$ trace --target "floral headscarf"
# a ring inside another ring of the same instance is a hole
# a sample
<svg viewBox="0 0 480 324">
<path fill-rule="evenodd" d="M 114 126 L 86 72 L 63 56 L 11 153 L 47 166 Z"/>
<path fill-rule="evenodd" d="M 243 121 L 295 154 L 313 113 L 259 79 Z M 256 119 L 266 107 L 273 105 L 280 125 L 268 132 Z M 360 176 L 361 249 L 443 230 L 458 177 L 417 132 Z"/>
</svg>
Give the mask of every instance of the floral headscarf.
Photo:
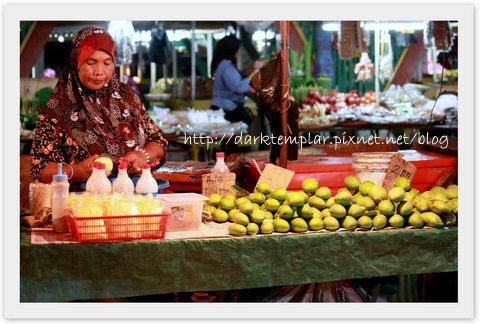
<svg viewBox="0 0 480 324">
<path fill-rule="evenodd" d="M 57 126 L 62 129 L 82 147 L 92 154 L 98 153 L 111 158 L 115 161 L 128 151 L 138 146 L 142 147 L 146 144 L 145 127 L 142 116 L 145 112 L 140 98 L 133 90 L 119 81 L 115 72 L 102 89 L 95 91 L 89 89 L 82 85 L 79 78 L 78 71 L 79 66 L 95 51 L 100 49 L 104 50 L 114 58 L 114 42 L 112 38 L 104 29 L 93 27 L 87 27 L 78 32 L 73 41 L 73 47 L 66 66 L 60 76 L 57 84 L 42 113 L 52 120 Z"/>
</svg>

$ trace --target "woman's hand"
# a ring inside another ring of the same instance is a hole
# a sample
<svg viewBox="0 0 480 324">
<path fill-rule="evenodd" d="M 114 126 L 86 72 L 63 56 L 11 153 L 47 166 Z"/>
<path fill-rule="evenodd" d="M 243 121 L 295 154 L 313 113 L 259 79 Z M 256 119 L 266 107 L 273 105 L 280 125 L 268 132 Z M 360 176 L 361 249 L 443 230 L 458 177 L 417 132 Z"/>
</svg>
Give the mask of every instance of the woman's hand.
<svg viewBox="0 0 480 324">
<path fill-rule="evenodd" d="M 68 177 L 70 182 L 74 182 L 85 181 L 89 178 L 93 171 L 92 164 L 94 160 L 100 157 L 100 154 L 95 154 L 75 165 L 70 165 L 70 167 L 64 164 L 62 170 Z M 57 163 L 53 162 L 49 162 L 45 167 L 41 175 L 41 181 L 45 183 L 51 183 L 53 175 L 57 174 L 58 170 Z M 73 168 L 73 174 L 71 173 Z"/>
<path fill-rule="evenodd" d="M 127 171 L 129 174 L 136 174 L 140 173 L 144 164 L 148 163 L 147 161 L 147 157 L 143 152 L 139 151 L 129 151 L 122 157 L 128 161 L 128 163 L 129 167 Z"/>
<path fill-rule="evenodd" d="M 93 171 L 92 165 L 95 160 L 101 156 L 99 154 L 95 154 L 75 165 L 72 165 L 74 172 L 74 173 L 72 178 L 76 181 L 83 181 L 88 179 L 92 173 Z"/>
</svg>

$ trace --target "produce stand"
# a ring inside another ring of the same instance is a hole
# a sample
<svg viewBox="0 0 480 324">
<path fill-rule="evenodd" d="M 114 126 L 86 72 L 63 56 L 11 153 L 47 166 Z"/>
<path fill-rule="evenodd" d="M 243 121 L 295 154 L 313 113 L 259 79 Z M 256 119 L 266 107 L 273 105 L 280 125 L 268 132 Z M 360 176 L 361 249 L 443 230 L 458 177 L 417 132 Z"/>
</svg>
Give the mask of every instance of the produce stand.
<svg viewBox="0 0 480 324">
<path fill-rule="evenodd" d="M 263 235 L 235 238 L 231 237 L 153 240 L 115 243 L 51 244 L 32 244 L 29 230 L 20 233 L 20 302 L 54 302 L 160 294 L 164 293 L 238 289 L 312 283 L 347 279 L 377 277 L 402 274 L 413 274 L 458 271 L 457 248 L 458 236 L 457 227 L 436 229 L 403 229 L 372 231 Z"/>
</svg>

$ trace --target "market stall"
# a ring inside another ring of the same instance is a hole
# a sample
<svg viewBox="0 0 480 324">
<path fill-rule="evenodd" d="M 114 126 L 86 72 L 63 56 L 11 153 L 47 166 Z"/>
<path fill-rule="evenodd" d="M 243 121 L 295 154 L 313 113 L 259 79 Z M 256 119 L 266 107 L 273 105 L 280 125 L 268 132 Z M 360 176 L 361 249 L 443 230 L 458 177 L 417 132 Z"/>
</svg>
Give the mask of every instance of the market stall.
<svg viewBox="0 0 480 324">
<path fill-rule="evenodd" d="M 21 232 L 20 286 L 22 302 L 52 302 L 148 295 L 175 292 L 184 292 L 237 289 L 311 283 L 334 280 L 385 276 L 390 275 L 456 271 L 458 266 L 457 245 L 458 236 L 456 228 L 442 229 L 399 230 L 277 235 L 264 235 L 244 238 L 216 237 L 194 237 L 182 239 L 172 239 L 116 243 L 99 243 L 79 244 L 63 241 L 61 236 L 56 244 L 33 244 L 31 233 Z"/>
</svg>

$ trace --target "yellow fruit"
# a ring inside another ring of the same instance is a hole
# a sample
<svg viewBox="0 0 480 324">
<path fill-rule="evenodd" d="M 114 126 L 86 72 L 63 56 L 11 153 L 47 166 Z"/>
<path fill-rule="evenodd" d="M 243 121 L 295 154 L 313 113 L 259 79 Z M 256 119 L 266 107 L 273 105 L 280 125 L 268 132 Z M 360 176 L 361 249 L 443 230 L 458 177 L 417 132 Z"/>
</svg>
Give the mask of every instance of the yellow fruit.
<svg viewBox="0 0 480 324">
<path fill-rule="evenodd" d="M 314 207 L 310 207 L 310 211 L 311 210 L 313 215 L 312 216 L 314 217 L 323 218 L 322 214 L 320 210 Z"/>
<path fill-rule="evenodd" d="M 222 198 L 227 199 L 229 199 L 235 201 L 236 201 L 236 197 L 237 199 L 236 195 L 235 195 L 231 193 L 227 194 Z"/>
<path fill-rule="evenodd" d="M 237 236 L 243 236 L 247 234 L 247 228 L 241 224 L 231 223 L 228 227 L 228 232 L 230 235 Z"/>
<path fill-rule="evenodd" d="M 280 202 L 276 199 L 274 198 L 270 198 L 266 200 L 265 204 L 264 204 L 266 209 L 271 212 L 276 212 L 280 206 Z"/>
<path fill-rule="evenodd" d="M 454 188 L 450 188 L 450 187 L 445 191 L 445 195 L 446 195 L 448 199 L 457 199 L 458 197 L 458 189 Z"/>
<path fill-rule="evenodd" d="M 421 217 L 424 222 L 427 226 L 434 227 L 443 227 L 444 225 L 443 221 L 440 216 L 435 213 L 431 212 L 425 212 L 421 214 Z"/>
<path fill-rule="evenodd" d="M 255 190 L 258 192 L 263 194 L 266 195 L 270 193 L 271 193 L 272 190 L 269 184 L 265 182 L 262 182 L 258 184 Z"/>
<path fill-rule="evenodd" d="M 441 215 L 439 214 L 447 213 L 451 211 L 448 207 L 447 202 L 440 200 L 429 200 L 427 203 L 428 206 L 430 210 L 431 211 L 435 213 Z"/>
<path fill-rule="evenodd" d="M 357 226 L 357 222 L 354 217 L 350 216 L 346 216 L 343 220 L 342 223 L 342 227 L 348 230 L 354 230 Z"/>
<path fill-rule="evenodd" d="M 379 211 L 374 209 L 372 210 L 368 210 L 364 212 L 364 216 L 368 216 L 368 217 L 372 218 L 379 214 Z"/>
<path fill-rule="evenodd" d="M 335 201 L 334 197 L 330 197 L 326 202 L 326 208 L 330 208 L 334 203 L 335 205 Z"/>
<path fill-rule="evenodd" d="M 237 213 L 236 213 L 233 218 L 234 218 L 234 223 L 244 225 L 242 226 L 246 226 L 249 224 L 250 220 L 248 216 L 241 212 Z"/>
<path fill-rule="evenodd" d="M 344 206 L 339 204 L 335 204 L 330 207 L 330 215 L 336 218 L 342 218 L 346 216 L 347 212 Z"/>
<path fill-rule="evenodd" d="M 324 224 L 322 219 L 317 217 L 313 217 L 313 218 L 309 220 L 308 225 L 310 230 L 314 230 L 315 231 L 320 230 L 324 228 Z"/>
<path fill-rule="evenodd" d="M 229 218 L 229 217 L 228 213 L 224 210 L 220 209 L 216 209 L 213 214 L 212 219 L 216 222 L 218 223 L 222 223 L 226 222 Z"/>
<path fill-rule="evenodd" d="M 307 219 L 309 219 L 313 217 L 313 213 L 314 213 L 311 207 L 307 204 L 304 204 L 302 208 L 298 210 L 298 212 L 301 218 L 309 220 Z"/>
<path fill-rule="evenodd" d="M 454 214 L 458 214 L 458 199 L 452 199 L 447 202 L 447 206 Z"/>
<path fill-rule="evenodd" d="M 429 210 L 428 203 L 428 201 L 421 195 L 416 195 L 411 201 L 415 208 L 420 212 L 425 212 Z"/>
<path fill-rule="evenodd" d="M 247 234 L 250 235 L 256 235 L 259 231 L 259 226 L 255 223 L 249 223 L 246 228 L 247 230 Z"/>
<path fill-rule="evenodd" d="M 446 189 L 440 186 L 435 186 L 431 188 L 430 191 L 434 193 L 445 194 Z"/>
<path fill-rule="evenodd" d="M 234 222 L 234 218 L 236 214 L 240 212 L 239 210 L 235 208 L 236 209 L 231 209 L 228 213 L 229 217 L 229 221 Z"/>
<path fill-rule="evenodd" d="M 260 209 L 256 209 L 251 213 L 250 218 L 253 223 L 260 224 L 262 223 L 266 216 L 264 211 Z"/>
<path fill-rule="evenodd" d="M 368 192 L 372 185 L 376 184 L 369 180 L 365 180 L 367 181 L 362 182 L 359 188 L 359 192 L 363 195 L 365 196 L 368 195 Z"/>
<path fill-rule="evenodd" d="M 241 212 L 247 215 L 249 215 L 253 212 L 254 208 L 253 204 L 248 200 L 244 201 L 243 200 L 240 204 L 239 203 L 237 208 L 241 211 L 239 212 Z"/>
<path fill-rule="evenodd" d="M 373 222 L 371 218 L 367 216 L 362 216 L 358 219 L 357 220 L 357 226 L 362 228 L 365 229 L 371 229 L 373 225 Z"/>
<path fill-rule="evenodd" d="M 421 228 L 424 226 L 424 222 L 422 218 L 420 213 L 416 212 L 413 213 L 413 214 L 409 216 L 408 220 L 408 224 L 417 228 Z"/>
<path fill-rule="evenodd" d="M 267 210 L 263 211 L 265 212 L 265 219 L 273 219 L 273 215 L 272 212 L 271 212 Z"/>
<path fill-rule="evenodd" d="M 273 198 L 279 201 L 283 201 L 287 198 L 288 192 L 283 188 L 278 188 L 274 190 L 270 193 L 270 198 Z"/>
<path fill-rule="evenodd" d="M 235 201 L 227 198 L 222 198 L 220 202 L 220 203 L 219 207 L 224 210 L 228 212 L 230 210 L 234 208 L 235 208 Z"/>
<path fill-rule="evenodd" d="M 405 196 L 406 193 L 402 187 L 394 187 L 388 191 L 388 199 L 393 202 L 400 202 L 404 200 Z"/>
<path fill-rule="evenodd" d="M 353 199 L 353 195 L 348 191 L 340 191 L 335 195 L 334 200 L 336 204 L 340 204 L 347 207 L 350 206 Z"/>
<path fill-rule="evenodd" d="M 372 222 L 373 227 L 377 229 L 382 229 L 386 227 L 388 221 L 386 216 L 382 214 L 377 214 L 379 215 L 374 216 Z"/>
<path fill-rule="evenodd" d="M 105 166 L 105 172 L 107 176 L 110 175 L 111 172 L 113 168 L 113 163 L 111 159 L 107 157 L 100 157 L 95 160 L 95 162 L 100 162 L 104 164 Z"/>
<path fill-rule="evenodd" d="M 354 176 L 350 175 L 352 176 L 347 176 L 344 181 L 344 182 L 346 186 L 349 190 L 358 190 L 361 184 L 361 183 L 358 177 Z"/>
<path fill-rule="evenodd" d="M 334 231 L 338 229 L 340 226 L 340 225 L 337 219 L 331 216 L 328 216 L 323 219 L 323 222 L 326 229 L 330 231 Z"/>
<path fill-rule="evenodd" d="M 401 215 L 402 216 L 406 217 L 410 216 L 413 212 L 414 207 L 412 203 L 409 201 L 402 201 L 397 207 L 397 213 Z"/>
<path fill-rule="evenodd" d="M 311 207 L 314 207 L 320 210 L 324 209 L 326 206 L 326 205 L 325 201 L 321 198 L 317 196 L 314 195 L 309 198 L 308 203 Z"/>
<path fill-rule="evenodd" d="M 292 218 L 293 218 L 294 212 L 294 210 L 288 205 L 284 204 L 279 207 L 276 213 L 276 216 L 281 218 L 284 219 L 288 220 Z"/>
<path fill-rule="evenodd" d="M 243 197 L 236 199 L 235 204 L 235 206 L 238 208 L 240 204 L 245 203 L 250 203 L 248 202 L 252 203 L 251 202 L 248 197 Z"/>
<path fill-rule="evenodd" d="M 331 196 L 331 190 L 327 187 L 321 187 L 316 190 L 315 195 L 316 196 L 324 200 L 328 200 Z"/>
<path fill-rule="evenodd" d="M 408 192 L 410 190 L 411 186 L 410 181 L 408 178 L 400 176 L 396 178 L 394 183 L 394 187 L 399 187 L 403 188 L 405 192 Z"/>
<path fill-rule="evenodd" d="M 217 207 L 219 206 L 222 199 L 222 196 L 218 194 L 211 194 L 207 203 L 208 205 L 212 206 Z"/>
<path fill-rule="evenodd" d="M 318 180 L 313 178 L 308 178 L 302 181 L 302 187 L 303 191 L 310 193 L 315 193 L 318 188 Z"/>
<path fill-rule="evenodd" d="M 265 195 L 259 192 L 254 192 L 249 195 L 249 199 L 252 203 L 256 203 L 261 205 L 262 204 L 265 202 Z"/>
<path fill-rule="evenodd" d="M 404 224 L 404 219 L 401 215 L 397 214 L 394 214 L 394 215 L 390 217 L 388 221 L 390 225 L 390 226 L 398 228 L 403 226 Z"/>
<path fill-rule="evenodd" d="M 348 215 L 349 215 L 353 217 L 357 218 L 363 215 L 365 211 L 365 207 L 361 206 L 357 204 L 353 204 L 349 207 L 348 211 Z"/>
<path fill-rule="evenodd" d="M 394 214 L 395 212 L 395 207 L 393 203 L 389 200 L 382 200 L 378 205 L 378 211 L 382 214 L 386 216 L 390 216 Z M 399 188 L 402 190 L 404 189 Z"/>
<path fill-rule="evenodd" d="M 290 229 L 290 224 L 286 220 L 279 218 L 277 218 L 273 220 L 273 226 L 276 232 L 283 233 L 285 233 L 289 231 Z"/>
<path fill-rule="evenodd" d="M 272 233 L 274 229 L 273 222 L 272 220 L 267 221 L 266 219 L 261 225 L 260 228 L 260 232 L 263 234 L 270 234 Z"/>
<path fill-rule="evenodd" d="M 376 205 L 374 200 L 371 198 L 367 196 L 365 196 L 357 198 L 357 202 L 356 203 L 363 207 L 367 210 L 371 210 L 375 209 Z"/>
<path fill-rule="evenodd" d="M 328 208 L 326 208 L 321 211 L 322 217 L 323 219 L 327 217 L 332 216 L 330 212 L 330 209 Z"/>
<path fill-rule="evenodd" d="M 288 194 L 286 201 L 290 206 L 297 207 L 302 207 L 304 204 L 304 198 L 302 194 L 299 193 L 301 192 L 292 192 Z"/>
<path fill-rule="evenodd" d="M 306 232 L 308 229 L 308 225 L 304 218 L 298 217 L 291 220 L 290 225 L 293 232 Z"/>
<path fill-rule="evenodd" d="M 368 192 L 369 197 L 373 199 L 376 204 L 380 203 L 379 202 L 388 198 L 388 194 L 386 190 L 386 189 L 379 185 L 374 185 L 372 186 L 371 186 Z"/>
</svg>

